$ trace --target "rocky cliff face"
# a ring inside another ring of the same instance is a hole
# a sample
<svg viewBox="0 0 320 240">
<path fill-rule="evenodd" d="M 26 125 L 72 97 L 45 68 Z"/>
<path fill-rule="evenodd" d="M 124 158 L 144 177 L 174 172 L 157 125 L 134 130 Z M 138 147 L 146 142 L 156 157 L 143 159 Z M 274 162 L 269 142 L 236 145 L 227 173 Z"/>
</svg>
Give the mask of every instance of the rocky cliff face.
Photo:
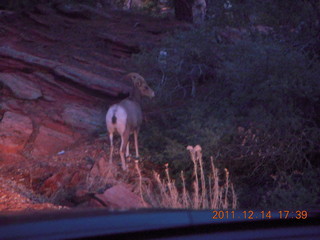
<svg viewBox="0 0 320 240">
<path fill-rule="evenodd" d="M 59 167 L 52 165 L 58 153 L 77 146 L 94 134 L 106 131 L 104 124 L 104 117 L 109 105 L 113 102 L 125 96 L 129 89 L 128 85 L 120 80 L 127 70 L 123 60 L 128 58 L 134 53 L 138 53 L 142 47 L 151 48 L 158 44 L 162 37 L 172 30 L 178 27 L 179 23 L 169 20 L 163 20 L 117 11 L 98 10 L 89 6 L 61 4 L 53 6 L 40 5 L 32 11 L 18 13 L 4 12 L 0 17 L 0 153 L 1 177 L 11 176 L 12 180 L 17 180 L 17 176 L 21 177 L 21 181 L 33 189 L 42 189 L 43 194 L 49 188 L 52 195 L 58 189 L 52 190 L 49 179 L 53 177 L 60 178 L 50 182 L 62 184 L 72 181 L 72 186 L 76 186 L 87 170 L 79 170 L 78 176 L 74 177 L 75 170 L 70 172 L 65 169 L 60 169 L 63 174 L 58 175 Z M 92 156 L 80 151 L 79 161 L 86 157 L 94 159 L 100 154 Z M 67 165 L 64 161 L 60 159 L 58 164 Z M 102 148 L 105 138 L 99 142 Z M 64 174 L 70 176 L 62 181 Z M 78 163 L 71 166 L 83 164 Z"/>
</svg>

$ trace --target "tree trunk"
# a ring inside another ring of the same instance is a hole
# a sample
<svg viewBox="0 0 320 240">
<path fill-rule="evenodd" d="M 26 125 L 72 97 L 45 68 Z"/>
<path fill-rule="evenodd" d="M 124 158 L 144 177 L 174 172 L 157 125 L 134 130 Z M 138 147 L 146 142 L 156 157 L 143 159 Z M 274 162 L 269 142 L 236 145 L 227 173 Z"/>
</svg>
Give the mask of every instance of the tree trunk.
<svg viewBox="0 0 320 240">
<path fill-rule="evenodd" d="M 192 8 L 194 1 L 195 0 L 174 0 L 174 4 L 175 14 L 176 19 L 179 20 L 188 22 L 192 23 L 193 21 L 193 15 Z"/>
</svg>

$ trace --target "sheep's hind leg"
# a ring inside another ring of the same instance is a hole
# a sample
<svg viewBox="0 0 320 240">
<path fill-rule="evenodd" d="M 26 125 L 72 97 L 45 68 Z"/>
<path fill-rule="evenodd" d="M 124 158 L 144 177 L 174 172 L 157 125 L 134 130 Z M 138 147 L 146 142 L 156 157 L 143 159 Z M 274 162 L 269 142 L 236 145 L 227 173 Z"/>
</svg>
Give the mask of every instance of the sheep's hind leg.
<svg viewBox="0 0 320 240">
<path fill-rule="evenodd" d="M 121 139 L 120 154 L 122 165 L 122 169 L 125 170 L 126 170 L 125 153 L 128 142 L 129 136 L 129 134 L 125 133 L 121 136 Z"/>
<path fill-rule="evenodd" d="M 128 140 L 128 142 L 126 148 L 126 157 L 129 157 L 130 156 L 129 147 L 130 144 Z"/>
<path fill-rule="evenodd" d="M 138 142 L 138 131 L 134 131 L 134 139 L 135 145 L 136 157 L 134 158 L 139 159 L 139 155 Z"/>
<path fill-rule="evenodd" d="M 112 163 L 113 153 L 114 148 L 113 141 L 113 133 L 111 133 L 109 134 L 110 144 L 110 152 L 109 159 L 109 163 Z"/>
</svg>

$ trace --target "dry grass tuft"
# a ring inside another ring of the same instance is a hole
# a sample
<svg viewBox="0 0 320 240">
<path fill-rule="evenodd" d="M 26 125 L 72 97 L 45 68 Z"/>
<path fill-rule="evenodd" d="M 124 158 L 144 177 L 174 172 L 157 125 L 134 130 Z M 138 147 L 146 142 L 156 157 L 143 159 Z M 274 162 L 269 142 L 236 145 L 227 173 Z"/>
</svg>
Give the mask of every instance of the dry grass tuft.
<svg viewBox="0 0 320 240">
<path fill-rule="evenodd" d="M 143 195 L 147 195 L 148 201 L 153 207 L 176 208 L 207 209 L 233 209 L 237 208 L 237 197 L 233 185 L 230 181 L 229 176 L 229 172 L 225 167 L 223 179 L 214 164 L 213 158 L 211 156 L 211 173 L 205 173 L 203 166 L 202 151 L 201 147 L 198 145 L 194 147 L 188 145 L 187 149 L 190 153 L 191 159 L 194 165 L 193 175 L 194 179 L 192 183 L 192 190 L 188 191 L 186 184 L 186 180 L 183 171 L 181 171 L 182 189 L 178 191 L 175 181 L 171 179 L 169 172 L 168 163 L 165 166 L 165 178 L 161 179 L 159 174 L 154 171 L 153 173 L 156 184 L 152 190 L 150 185 L 147 187 L 143 185 L 142 181 L 139 182 L 141 199 L 144 199 Z M 136 169 L 139 175 L 139 179 L 141 179 L 141 172 L 136 160 Z M 207 176 L 207 181 L 205 177 L 205 176 Z"/>
</svg>

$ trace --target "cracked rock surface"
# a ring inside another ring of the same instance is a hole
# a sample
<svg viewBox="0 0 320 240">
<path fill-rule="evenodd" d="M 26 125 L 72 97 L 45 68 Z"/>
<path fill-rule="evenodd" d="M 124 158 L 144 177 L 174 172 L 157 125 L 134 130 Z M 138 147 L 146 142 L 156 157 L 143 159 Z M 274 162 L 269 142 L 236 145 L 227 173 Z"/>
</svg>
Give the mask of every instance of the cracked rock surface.
<svg viewBox="0 0 320 240">
<path fill-rule="evenodd" d="M 38 5 L 35 9 L 18 13 L 12 13 L 0 16 L 0 181 L 0 194 L 2 190 L 7 197 L 0 196 L 0 210 L 15 210 L 13 205 L 7 206 L 9 195 L 8 186 L 14 184 L 20 189 L 15 197 L 27 191 L 37 196 L 31 200 L 30 195 L 24 196 L 29 199 L 25 208 L 29 208 L 31 203 L 52 202 L 58 205 L 73 206 L 89 201 L 86 195 L 102 194 L 108 187 L 116 186 L 118 175 L 109 173 L 112 165 L 94 173 L 95 162 L 108 158 L 106 147 L 107 137 L 101 136 L 97 141 L 96 137 L 106 132 L 104 120 L 108 106 L 127 94 L 130 88 L 121 78 L 128 71 L 124 63 L 133 53 L 137 53 L 143 48 L 151 49 L 159 44 L 162 38 L 182 24 L 172 20 L 147 17 L 126 12 L 97 9 L 81 5 L 72 8 L 60 6 Z M 122 187 L 120 192 L 127 193 Z M 101 180 L 101 175 L 108 176 Z"/>
</svg>

